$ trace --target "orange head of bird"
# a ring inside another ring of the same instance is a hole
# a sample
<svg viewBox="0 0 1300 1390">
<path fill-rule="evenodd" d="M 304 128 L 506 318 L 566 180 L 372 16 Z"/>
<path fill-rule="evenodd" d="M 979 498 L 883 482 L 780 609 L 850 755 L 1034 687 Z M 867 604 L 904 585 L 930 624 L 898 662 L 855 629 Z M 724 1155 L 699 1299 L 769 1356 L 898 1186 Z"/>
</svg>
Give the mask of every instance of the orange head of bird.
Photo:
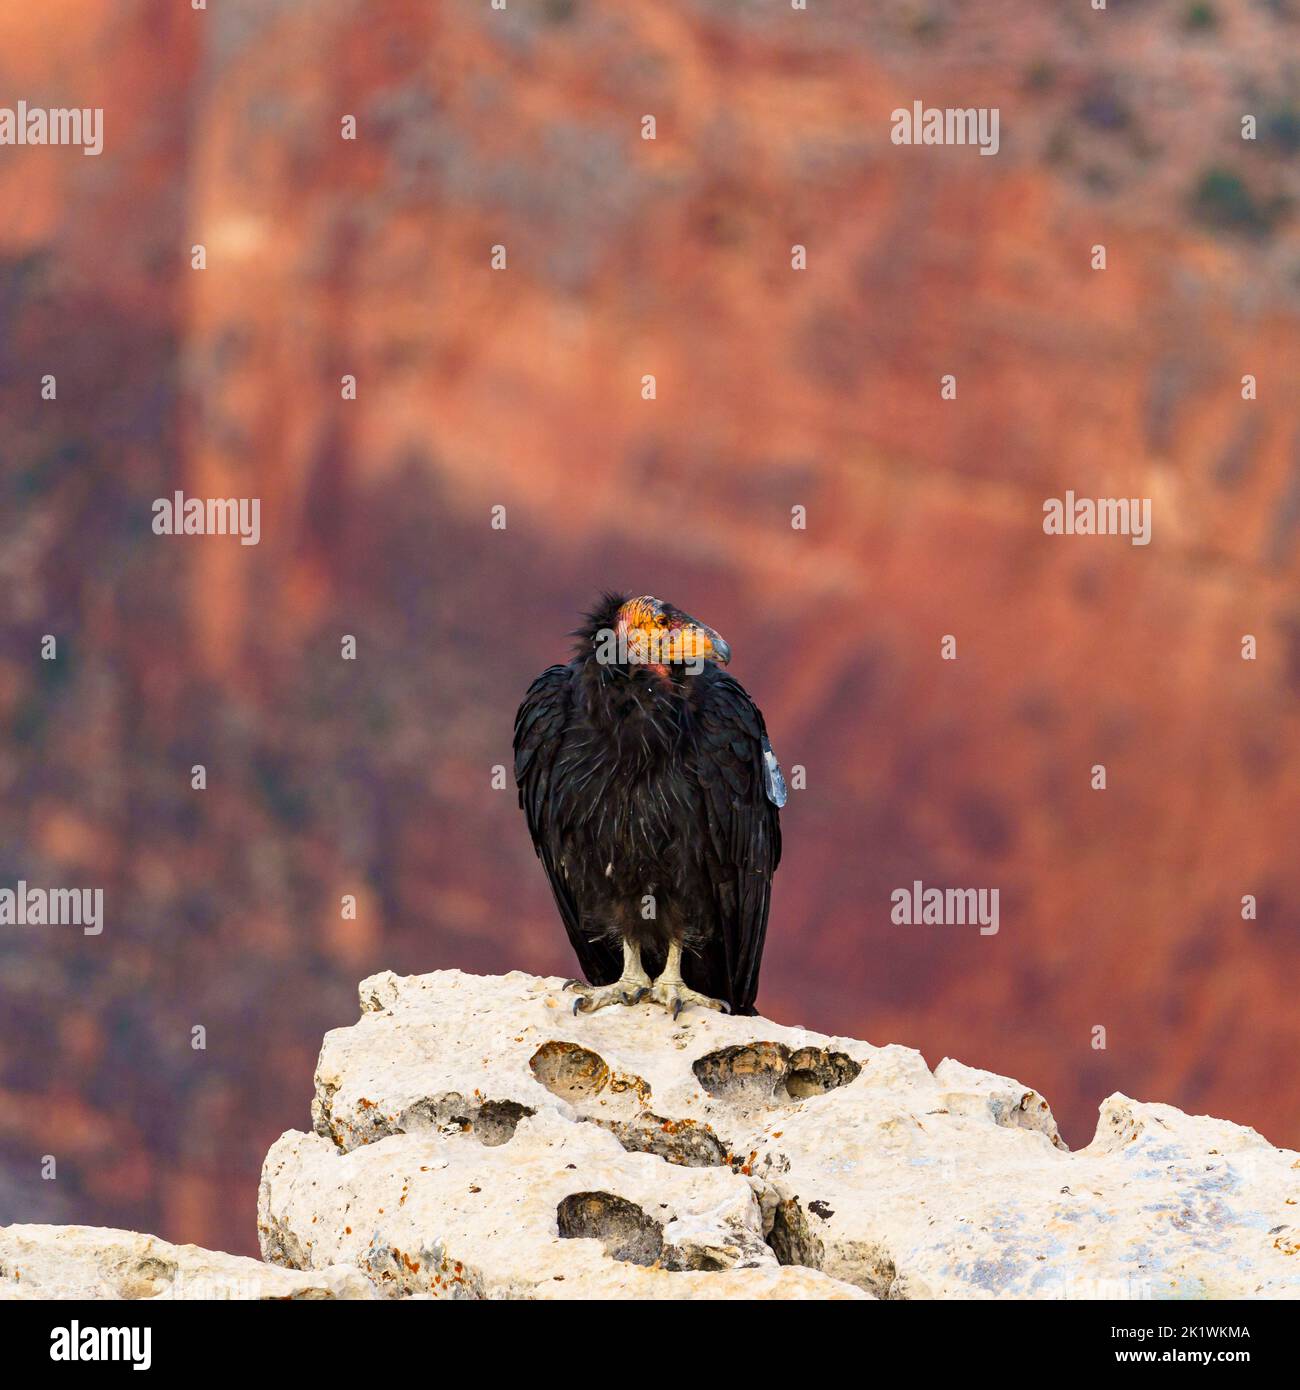
<svg viewBox="0 0 1300 1390">
<path fill-rule="evenodd" d="M 673 606 L 653 596 L 645 595 L 625 600 L 617 609 L 612 636 L 616 649 L 616 659 L 620 665 L 647 666 L 663 673 L 670 667 L 685 667 L 688 674 L 698 674 L 704 661 L 713 661 L 724 665 L 730 660 L 730 647 L 716 631 Z"/>
</svg>

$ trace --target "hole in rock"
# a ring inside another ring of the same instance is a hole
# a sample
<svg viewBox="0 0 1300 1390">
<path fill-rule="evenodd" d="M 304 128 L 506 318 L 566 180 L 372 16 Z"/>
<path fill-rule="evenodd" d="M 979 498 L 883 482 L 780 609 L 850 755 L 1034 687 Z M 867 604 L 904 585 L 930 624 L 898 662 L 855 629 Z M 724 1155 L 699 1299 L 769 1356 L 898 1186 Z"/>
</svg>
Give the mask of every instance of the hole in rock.
<svg viewBox="0 0 1300 1390">
<path fill-rule="evenodd" d="M 829 1260 L 826 1244 L 814 1228 L 818 1223 L 809 1220 L 810 1211 L 826 1221 L 835 1215 L 824 1201 L 812 1200 L 805 1209 L 798 1196 L 776 1201 L 764 1238 L 780 1265 L 800 1265 L 824 1271 L 833 1277 L 854 1284 L 882 1300 L 899 1300 L 906 1297 L 899 1283 L 896 1264 L 886 1248 L 875 1242 L 856 1240 L 840 1240 L 834 1245 Z"/>
<path fill-rule="evenodd" d="M 536 1113 L 532 1108 L 511 1100 L 490 1100 L 479 1102 L 455 1092 L 448 1092 L 432 1097 L 426 1097 L 409 1105 L 387 1129 L 387 1133 L 410 1133 L 433 1128 L 444 1132 L 458 1130 L 471 1133 L 486 1147 L 500 1146 L 513 1138 L 519 1121 Z"/>
<path fill-rule="evenodd" d="M 821 1269 L 824 1255 L 823 1243 L 811 1230 L 805 1213 L 797 1198 L 777 1202 L 773 1215 L 772 1229 L 765 1239 L 781 1265 L 801 1265 Z"/>
<path fill-rule="evenodd" d="M 470 1130 L 471 1124 L 471 1115 L 474 1105 L 458 1092 L 446 1092 L 435 1096 L 423 1097 L 406 1107 L 388 1129 L 389 1133 L 407 1133 L 429 1128 Z"/>
<path fill-rule="evenodd" d="M 473 1117 L 472 1126 L 474 1133 L 486 1147 L 500 1146 L 513 1138 L 520 1119 L 535 1115 L 535 1110 L 517 1102 L 504 1100 L 484 1102 Z"/>
<path fill-rule="evenodd" d="M 531 1058 L 529 1065 L 537 1081 L 553 1094 L 563 1099 L 572 1101 L 596 1095 L 609 1083 L 611 1069 L 598 1054 L 571 1042 L 550 1041 L 542 1045 Z"/>
<path fill-rule="evenodd" d="M 701 1057 L 692 1065 L 696 1078 L 707 1093 L 714 1097 L 735 1099 L 748 1104 L 771 1104 L 823 1094 L 852 1082 L 861 1073 L 861 1065 L 846 1054 L 822 1048 L 806 1047 L 793 1052 L 781 1043 L 758 1041 L 724 1048 Z"/>
<path fill-rule="evenodd" d="M 790 1058 L 789 1069 L 785 1079 L 785 1088 L 791 1098 L 798 1099 L 827 1093 L 853 1081 L 861 1073 L 861 1065 L 846 1054 L 812 1047 L 797 1050 Z"/>
<path fill-rule="evenodd" d="M 652 1154 L 678 1166 L 697 1167 L 725 1166 L 727 1159 L 727 1148 L 712 1131 L 692 1119 L 671 1120 L 646 1112 L 630 1122 L 615 1122 L 609 1126 L 626 1151 Z"/>
<path fill-rule="evenodd" d="M 755 1042 L 749 1044 L 735 1045 L 707 1054 L 693 1064 L 694 1073 L 705 1091 L 714 1097 L 734 1097 L 763 1102 L 772 1101 L 783 1084 L 789 1065 L 789 1050 L 781 1044 L 768 1042 Z"/>
<path fill-rule="evenodd" d="M 648 1267 L 660 1260 L 663 1253 L 663 1226 L 635 1204 L 614 1194 L 596 1191 L 572 1194 L 561 1201 L 557 1208 L 557 1225 L 561 1238 L 594 1238 L 600 1240 L 609 1257 Z"/>
</svg>

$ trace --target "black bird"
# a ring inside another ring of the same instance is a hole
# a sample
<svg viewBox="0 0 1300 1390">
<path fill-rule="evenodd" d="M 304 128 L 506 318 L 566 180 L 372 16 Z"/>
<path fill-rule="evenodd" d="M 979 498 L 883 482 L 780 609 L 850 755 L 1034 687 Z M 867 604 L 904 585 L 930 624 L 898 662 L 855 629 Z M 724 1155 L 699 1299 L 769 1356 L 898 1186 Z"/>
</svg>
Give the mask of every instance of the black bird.
<svg viewBox="0 0 1300 1390">
<path fill-rule="evenodd" d="M 578 993 L 573 1012 L 649 1000 L 677 1015 L 686 1003 L 752 1015 L 774 874 L 781 852 L 779 813 L 787 792 L 759 710 L 738 681 L 718 668 L 730 659 L 730 650 L 719 634 L 658 598 L 608 593 L 577 632 L 576 655 L 569 664 L 549 667 L 530 687 L 515 718 L 514 749 L 519 801 L 587 984 L 568 982 Z"/>
</svg>

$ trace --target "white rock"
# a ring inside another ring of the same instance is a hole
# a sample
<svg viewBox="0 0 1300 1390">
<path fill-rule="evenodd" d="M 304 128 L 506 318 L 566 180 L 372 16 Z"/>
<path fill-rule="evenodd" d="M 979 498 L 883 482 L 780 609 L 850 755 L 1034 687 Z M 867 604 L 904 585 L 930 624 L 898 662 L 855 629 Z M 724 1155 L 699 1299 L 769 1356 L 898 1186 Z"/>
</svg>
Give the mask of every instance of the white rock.
<svg viewBox="0 0 1300 1390">
<path fill-rule="evenodd" d="M 174 1245 L 151 1236 L 109 1228 L 78 1226 L 14 1225 L 0 1229 L 0 1299 L 239 1299 L 364 1299 L 374 1297 L 372 1284 L 356 1270 L 340 1266 L 298 1271 L 188 1245 Z"/>
<path fill-rule="evenodd" d="M 0 1298 L 697 1298 L 1300 1297 L 1300 1158 L 1240 1126 L 1114 1095 L 1103 1104 L 1094 1142 L 1073 1154 L 1062 1144 L 1046 1100 L 1020 1083 L 945 1059 L 932 1073 L 919 1053 L 692 1009 L 675 1023 L 649 1004 L 574 1017 L 558 980 L 445 973 L 402 979 L 386 973 L 362 982 L 362 1020 L 327 1035 L 317 1070 L 313 1134 L 285 1133 L 268 1154 L 257 1213 L 265 1264 L 127 1232 L 75 1226 L 15 1226 L 0 1230 Z"/>
<path fill-rule="evenodd" d="M 726 1297 L 798 1297 L 861 1296 L 812 1270 L 782 1268 L 762 1238 L 760 1213 L 748 1186 L 723 1169 L 671 1168 L 656 1156 L 626 1153 L 608 1131 L 543 1113 L 523 1121 L 510 1143 L 486 1148 L 469 1133 L 394 1135 L 344 1154 L 323 1137 L 289 1132 L 271 1149 L 264 1171 L 259 1207 L 264 1254 L 298 1264 L 353 1260 L 385 1294 L 459 1298 Z M 560 1219 L 567 1230 L 590 1235 L 561 1236 Z"/>
<path fill-rule="evenodd" d="M 356 1265 L 386 1294 L 464 1297 L 1124 1297 L 1300 1297 L 1300 1158 L 1240 1126 L 1114 1095 L 1103 1105 L 1096 1139 L 1078 1153 L 1065 1149 L 1045 1099 L 1021 1083 L 945 1060 L 932 1073 L 918 1052 L 690 1009 L 675 1023 L 655 1006 L 615 1007 L 574 1018 L 560 982 L 519 974 L 482 978 L 451 971 L 401 979 L 387 972 L 362 982 L 362 1020 L 327 1035 L 317 1068 L 313 1134 L 286 1133 L 267 1157 L 258 1206 L 264 1258 L 295 1269 Z"/>
</svg>

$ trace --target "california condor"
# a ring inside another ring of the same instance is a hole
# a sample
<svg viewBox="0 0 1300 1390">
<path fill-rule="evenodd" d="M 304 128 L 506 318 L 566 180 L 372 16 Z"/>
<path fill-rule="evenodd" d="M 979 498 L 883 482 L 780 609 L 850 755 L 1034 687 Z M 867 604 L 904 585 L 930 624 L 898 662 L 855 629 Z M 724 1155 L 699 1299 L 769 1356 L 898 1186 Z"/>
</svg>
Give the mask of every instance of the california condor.
<svg viewBox="0 0 1300 1390">
<path fill-rule="evenodd" d="M 742 1014 L 753 1014 L 773 878 L 781 853 L 779 813 L 787 792 L 759 710 L 738 681 L 718 668 L 730 660 L 730 649 L 718 633 L 656 597 L 606 593 L 579 632 L 574 660 L 548 668 L 532 685 L 518 710 L 514 736 L 515 772 L 521 807 L 587 984 L 572 981 L 575 1014 L 617 1003 L 655 1002 L 676 1016 L 687 1002 Z"/>
</svg>

